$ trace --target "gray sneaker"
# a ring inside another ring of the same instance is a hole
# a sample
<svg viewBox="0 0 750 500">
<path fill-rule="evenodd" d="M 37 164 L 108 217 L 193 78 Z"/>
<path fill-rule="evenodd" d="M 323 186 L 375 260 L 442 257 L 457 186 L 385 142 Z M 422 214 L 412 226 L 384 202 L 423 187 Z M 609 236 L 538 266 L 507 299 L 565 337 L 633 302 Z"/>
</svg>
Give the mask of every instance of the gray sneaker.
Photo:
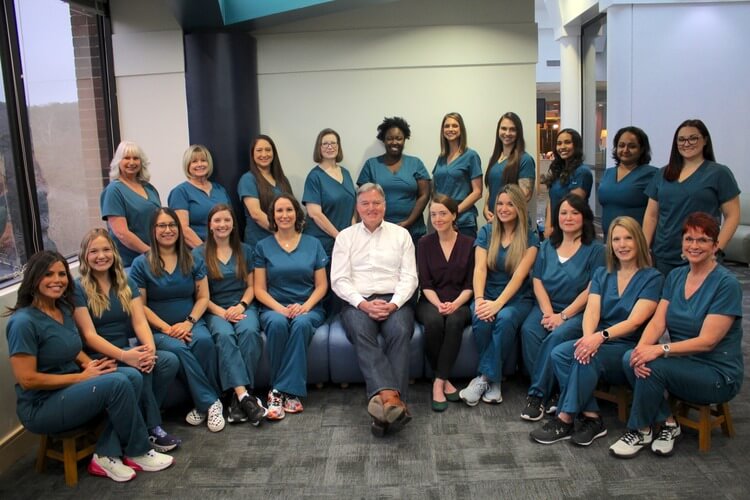
<svg viewBox="0 0 750 500">
<path fill-rule="evenodd" d="M 490 404 L 498 404 L 502 402 L 502 398 L 501 385 L 499 382 L 492 382 L 484 393 L 481 398 L 483 402 Z"/>
<path fill-rule="evenodd" d="M 673 454 L 675 442 L 681 435 L 681 427 L 676 422 L 663 424 L 659 433 L 651 445 L 651 449 L 655 454 L 663 456 L 669 456 Z"/>
<path fill-rule="evenodd" d="M 459 392 L 459 396 L 467 405 L 472 407 L 477 405 L 479 401 L 488 389 L 490 385 L 488 381 L 481 375 L 471 380 L 468 386 Z"/>
<path fill-rule="evenodd" d="M 651 444 L 653 439 L 653 433 L 650 427 L 647 433 L 643 433 L 638 430 L 629 430 L 616 442 L 609 448 L 611 454 L 619 458 L 632 458 L 645 447 Z"/>
</svg>

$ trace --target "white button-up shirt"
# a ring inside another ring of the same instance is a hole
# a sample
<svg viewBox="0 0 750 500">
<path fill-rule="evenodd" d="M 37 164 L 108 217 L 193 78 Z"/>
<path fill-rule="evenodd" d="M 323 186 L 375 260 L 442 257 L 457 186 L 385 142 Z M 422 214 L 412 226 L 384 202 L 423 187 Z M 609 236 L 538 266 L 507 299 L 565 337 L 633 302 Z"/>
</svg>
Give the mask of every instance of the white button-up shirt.
<svg viewBox="0 0 750 500">
<path fill-rule="evenodd" d="M 343 300 L 356 307 L 368 297 L 374 294 L 394 294 L 390 301 L 400 308 L 414 293 L 418 284 L 414 246 L 409 231 L 397 225 L 384 221 L 372 233 L 360 222 L 340 232 L 336 239 L 332 255 L 331 276 L 331 285 L 334 292 Z"/>
</svg>

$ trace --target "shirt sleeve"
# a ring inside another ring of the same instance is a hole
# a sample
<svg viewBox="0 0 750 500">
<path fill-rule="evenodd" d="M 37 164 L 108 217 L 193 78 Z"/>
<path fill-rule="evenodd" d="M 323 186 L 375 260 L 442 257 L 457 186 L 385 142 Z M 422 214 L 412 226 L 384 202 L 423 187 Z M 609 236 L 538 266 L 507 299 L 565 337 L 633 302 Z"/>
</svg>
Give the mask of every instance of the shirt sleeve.
<svg viewBox="0 0 750 500">
<path fill-rule="evenodd" d="M 486 250 L 489 248 L 489 243 L 491 224 L 486 224 L 480 229 L 475 242 L 475 246 L 482 248 Z"/>
<path fill-rule="evenodd" d="M 373 159 L 368 159 L 363 166 L 359 174 L 357 181 L 357 185 L 360 186 L 366 183 L 371 182 L 376 182 L 373 177 L 372 172 L 372 168 L 371 164 Z"/>
<path fill-rule="evenodd" d="M 129 286 L 131 290 L 132 298 L 137 298 L 141 296 L 140 290 L 139 289 L 135 282 L 134 282 L 129 276 L 127 281 Z"/>
<path fill-rule="evenodd" d="M 717 185 L 719 202 L 722 204 L 734 198 L 740 194 L 740 190 L 733 174 L 729 168 L 723 165 L 719 165 L 715 165 L 720 169 L 719 172 Z"/>
<path fill-rule="evenodd" d="M 87 301 L 85 292 L 80 282 L 77 279 L 74 284 L 74 289 L 73 300 L 75 308 L 83 307 L 87 307 Z"/>
<path fill-rule="evenodd" d="M 522 178 L 536 180 L 536 173 L 535 162 L 531 155 L 527 154 L 523 154 L 521 158 L 519 165 L 519 179 Z"/>
<path fill-rule="evenodd" d="M 415 167 L 414 178 L 417 180 L 430 180 L 431 178 L 422 160 L 418 158 L 414 158 L 415 162 Z"/>
<path fill-rule="evenodd" d="M 646 283 L 644 285 L 637 299 L 645 299 L 657 302 L 661 296 L 663 284 L 663 276 L 656 269 L 648 268 L 649 272 Z"/>
<path fill-rule="evenodd" d="M 429 250 L 428 245 L 428 239 L 426 236 L 419 239 L 417 246 L 417 261 L 419 285 L 424 290 L 434 290 L 434 285 L 428 261 Z"/>
<path fill-rule="evenodd" d="M 8 344 L 8 352 L 10 356 L 17 354 L 27 354 L 37 357 L 39 343 L 37 331 L 31 318 L 27 315 L 26 311 L 20 310 L 12 314 L 8 322 L 6 332 Z"/>
<path fill-rule="evenodd" d="M 665 166 L 652 177 L 648 185 L 643 192 L 650 198 L 658 202 L 659 198 L 659 190 L 664 177 L 663 177 Z"/>
<path fill-rule="evenodd" d="M 471 243 L 468 254 L 468 263 L 466 267 L 463 290 L 473 290 L 473 277 L 475 265 L 475 252 L 473 246 L 473 241 Z"/>
<path fill-rule="evenodd" d="M 601 267 L 596 269 L 591 280 L 590 289 L 589 294 L 595 294 L 601 296 L 602 294 L 607 274 L 608 274 L 606 268 Z"/>
<path fill-rule="evenodd" d="M 547 246 L 549 246 L 548 239 L 540 245 L 540 250 L 537 254 L 532 271 L 532 277 L 540 280 L 543 273 L 546 260 Z"/>
<path fill-rule="evenodd" d="M 184 184 L 180 184 L 171 191 L 168 197 L 168 206 L 174 210 L 189 210 L 189 199 L 187 191 L 185 188 Z"/>
<path fill-rule="evenodd" d="M 359 228 L 357 225 L 340 232 L 334 243 L 331 260 L 331 287 L 336 295 L 356 308 L 365 299 L 354 287 L 351 275 L 351 257 L 350 250 L 352 243 L 353 236 Z"/>
<path fill-rule="evenodd" d="M 242 175 L 239 181 L 237 189 L 238 189 L 238 195 L 241 201 L 246 197 L 259 199 L 259 193 L 256 180 L 253 174 L 249 172 Z"/>
<path fill-rule="evenodd" d="M 328 263 L 328 258 L 322 245 L 318 239 L 312 237 L 315 247 L 316 256 L 315 257 L 315 270 L 325 269 Z"/>
<path fill-rule="evenodd" d="M 192 268 L 193 279 L 196 281 L 203 279 L 207 276 L 207 269 L 205 263 L 205 261 L 202 256 L 198 256 L 193 258 L 193 270 Z"/>
<path fill-rule="evenodd" d="M 399 227 L 396 227 L 400 236 L 402 252 L 401 264 L 399 270 L 399 279 L 390 302 L 395 304 L 400 308 L 412 297 L 417 287 L 418 280 L 417 276 L 415 252 L 411 236 L 407 230 Z"/>
<path fill-rule="evenodd" d="M 114 180 L 103 192 L 101 197 L 100 204 L 102 219 L 105 220 L 110 216 L 127 216 L 127 208 L 125 200 L 121 192 L 116 187 Z"/>
<path fill-rule="evenodd" d="M 469 175 L 471 179 L 481 178 L 483 174 L 481 164 L 481 160 L 479 156 L 476 152 L 472 150 L 468 160 L 469 166 L 468 164 Z"/>
<path fill-rule="evenodd" d="M 707 314 L 715 314 L 738 317 L 742 317 L 742 289 L 737 279 L 733 276 L 727 274 L 721 279 L 717 285 L 717 289 L 712 301 L 708 309 Z"/>
<path fill-rule="evenodd" d="M 131 267 L 129 276 L 132 281 L 136 284 L 138 288 L 145 289 L 147 288 L 147 277 L 145 265 L 146 267 L 148 265 L 145 256 L 141 255 L 136 258 L 133 262 Z"/>
<path fill-rule="evenodd" d="M 248 245 L 244 243 L 241 243 L 241 247 L 245 261 L 248 273 L 252 272 L 255 264 L 254 259 L 254 252 L 252 248 Z"/>
<path fill-rule="evenodd" d="M 319 205 L 322 205 L 322 192 L 320 178 L 316 173 L 314 169 L 308 175 L 305 181 L 302 201 L 304 204 L 311 203 Z"/>
<path fill-rule="evenodd" d="M 593 175 L 591 169 L 585 165 L 581 165 L 574 173 L 574 177 L 577 181 L 578 185 L 585 191 L 588 197 L 591 193 L 592 188 L 593 184 Z"/>
<path fill-rule="evenodd" d="M 254 252 L 254 263 L 253 267 L 256 269 L 266 269 L 266 260 L 263 246 L 260 241 L 256 245 Z"/>
</svg>

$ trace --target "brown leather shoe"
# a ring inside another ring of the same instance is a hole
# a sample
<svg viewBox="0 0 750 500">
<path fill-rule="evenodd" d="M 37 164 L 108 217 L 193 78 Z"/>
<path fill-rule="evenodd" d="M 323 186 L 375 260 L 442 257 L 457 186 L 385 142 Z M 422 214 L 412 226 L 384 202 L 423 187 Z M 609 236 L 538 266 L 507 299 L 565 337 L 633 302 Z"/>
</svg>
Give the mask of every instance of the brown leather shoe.
<svg viewBox="0 0 750 500">
<path fill-rule="evenodd" d="M 369 415 L 376 421 L 383 423 L 385 423 L 384 408 L 382 399 L 380 393 L 376 394 L 369 400 L 367 410 Z"/>
<path fill-rule="evenodd" d="M 400 419 L 407 411 L 406 406 L 400 398 L 398 391 L 392 390 L 384 390 L 379 392 L 383 405 L 383 411 L 384 421 L 390 424 Z"/>
</svg>

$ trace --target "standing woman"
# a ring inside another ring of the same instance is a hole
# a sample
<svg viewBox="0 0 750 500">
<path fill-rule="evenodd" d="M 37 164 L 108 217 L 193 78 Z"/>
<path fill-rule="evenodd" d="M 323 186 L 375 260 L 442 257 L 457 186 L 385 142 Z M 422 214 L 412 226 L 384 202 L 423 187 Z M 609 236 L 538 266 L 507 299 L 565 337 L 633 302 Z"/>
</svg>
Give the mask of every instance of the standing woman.
<svg viewBox="0 0 750 500">
<path fill-rule="evenodd" d="M 478 154 L 473 150 L 467 147 L 467 134 L 463 119 L 459 113 L 453 112 L 445 115 L 442 121 L 440 135 L 441 152 L 436 162 L 432 173 L 434 182 L 433 193 L 447 195 L 458 203 L 458 217 L 456 223 L 459 232 L 475 239 L 477 231 L 477 210 L 474 204 L 481 199 L 482 191 L 482 178 L 481 161 Z"/>
<path fill-rule="evenodd" d="M 355 188 L 349 171 L 338 163 L 343 160 L 343 151 L 339 133 L 327 127 L 318 134 L 312 158 L 317 164 L 306 177 L 302 202 L 306 206 L 308 219 L 303 232 L 319 239 L 330 260 L 335 239 L 340 231 L 351 225 L 354 217 L 355 201 Z"/>
<path fill-rule="evenodd" d="M 610 223 L 617 216 L 630 216 L 642 225 L 645 210 L 649 199 L 645 191 L 658 169 L 650 164 L 651 154 L 649 140 L 644 131 L 637 127 L 630 126 L 619 129 L 614 138 L 613 147 L 613 158 L 615 162 L 615 168 L 606 169 L 599 186 L 598 195 L 598 200 L 602 207 L 602 226 L 603 234 L 607 235 Z"/>
<path fill-rule="evenodd" d="M 552 235 L 542 243 L 534 265 L 532 274 L 533 291 L 537 301 L 521 327 L 523 361 L 532 376 L 525 407 L 520 414 L 523 420 L 536 421 L 543 417 L 545 406 L 549 408 L 555 381 L 550 356 L 553 349 L 563 342 L 580 336 L 581 323 L 588 296 L 588 286 L 595 269 L 604 265 L 604 250 L 602 245 L 595 240 L 594 217 L 590 206 L 578 195 L 569 193 L 556 208 Z"/>
<path fill-rule="evenodd" d="M 240 179 L 237 187 L 239 196 L 245 208 L 245 228 L 244 241 L 253 249 L 257 242 L 271 234 L 267 211 L 271 201 L 278 195 L 284 193 L 292 193 L 291 186 L 283 171 L 275 144 L 269 136 L 259 135 L 252 141 L 249 169 Z"/>
<path fill-rule="evenodd" d="M 681 257 L 680 230 L 687 215 L 696 211 L 706 212 L 718 221 L 723 217 L 724 221 L 717 239 L 717 256 L 722 259 L 724 249 L 736 231 L 740 218 L 739 188 L 733 174 L 727 166 L 716 163 L 711 139 L 708 129 L 701 120 L 691 119 L 683 122 L 675 131 L 669 163 L 652 180 L 646 191 L 649 198 L 643 225 L 645 235 L 655 259 L 655 267 L 666 276 L 671 269 L 687 263 Z"/>
<path fill-rule="evenodd" d="M 218 432 L 224 428 L 223 406 L 219 399 L 216 348 L 202 318 L 209 301 L 209 293 L 205 265 L 201 259 L 194 259 L 184 242 L 178 217 L 172 209 L 163 206 L 153 214 L 151 225 L 152 231 L 151 248 L 147 254 L 140 256 L 134 261 L 130 276 L 138 287 L 145 306 L 146 318 L 155 332 L 154 337 L 157 349 L 169 351 L 177 355 L 181 365 L 181 374 L 187 384 L 196 407 L 185 417 L 190 425 L 199 425 L 207 420 L 209 431 Z"/>
<path fill-rule="evenodd" d="M 447 400 L 458 401 L 458 392 L 448 379 L 460 348 L 463 330 L 471 322 L 471 312 L 468 304 L 472 296 L 472 280 L 474 264 L 473 238 L 457 232 L 458 204 L 446 194 L 435 194 L 430 205 L 430 219 L 435 232 L 420 239 L 417 255 L 419 279 L 423 294 L 417 305 L 416 314 L 418 321 L 424 325 L 426 354 L 435 376 L 433 384 L 432 407 L 434 411 L 444 411 L 447 406 Z"/>
<path fill-rule="evenodd" d="M 377 139 L 384 143 L 385 151 L 383 155 L 368 159 L 361 170 L 357 182 L 358 186 L 368 183 L 380 184 L 385 192 L 386 204 L 385 220 L 405 228 L 410 232 L 414 245 L 427 232 L 423 214 L 430 196 L 430 177 L 423 163 L 419 158 L 403 154 L 405 142 L 411 136 L 409 124 L 401 117 L 384 118 L 378 128 Z"/>
<path fill-rule="evenodd" d="M 500 117 L 496 130 L 495 145 L 485 173 L 484 181 L 488 191 L 488 195 L 485 203 L 484 216 L 488 222 L 492 219 L 494 212 L 493 205 L 503 187 L 508 184 L 516 184 L 522 189 L 526 202 L 530 201 L 533 194 L 536 180 L 536 169 L 534 159 L 525 150 L 525 142 L 522 123 L 520 118 L 515 112 L 507 112 Z"/>
<path fill-rule="evenodd" d="M 532 305 L 530 285 L 528 277 L 538 251 L 538 238 L 535 231 L 529 230 L 527 206 L 524 193 L 518 185 L 506 184 L 497 197 L 492 223 L 482 227 L 475 242 L 475 268 L 473 278 L 473 285 L 475 300 L 472 325 L 479 353 L 478 375 L 458 395 L 468 406 L 475 406 L 481 398 L 486 403 L 502 403 L 501 383 L 503 360 L 513 346 L 515 338 L 523 321 L 530 311 Z"/>
<path fill-rule="evenodd" d="M 284 419 L 285 413 L 297 413 L 304 410 L 299 398 L 306 396 L 307 358 L 307 348 L 315 331 L 326 319 L 321 302 L 327 291 L 326 267 L 328 259 L 322 246 L 318 240 L 302 233 L 304 214 L 298 201 L 289 194 L 283 194 L 276 197 L 269 206 L 268 215 L 273 235 L 262 240 L 256 245 L 254 287 L 255 296 L 262 305 L 260 316 L 261 325 L 267 337 L 267 344 L 271 365 L 271 390 L 268 394 L 268 418 L 272 420 Z"/>
<path fill-rule="evenodd" d="M 156 189 L 149 183 L 150 175 L 148 169 L 149 161 L 139 146 L 133 142 L 123 141 L 118 146 L 110 166 L 110 182 L 100 196 L 100 207 L 103 220 L 107 221 L 107 225 L 123 261 L 124 267 L 129 267 L 137 256 L 148 251 L 150 243 L 150 230 L 149 223 L 152 213 L 162 205 Z"/>
<path fill-rule="evenodd" d="M 578 339 L 565 342 L 554 349 L 551 356 L 555 374 L 561 388 L 557 416 L 529 434 L 532 439 L 542 444 L 549 444 L 568 439 L 578 446 L 588 446 L 596 439 L 607 434 L 594 393 L 600 378 L 616 386 L 627 382 L 622 365 L 623 354 L 633 347 L 640 336 L 644 326 L 655 312 L 664 278 L 649 263 L 648 250 L 639 224 L 632 217 L 617 217 L 611 224 L 607 240 L 607 268 L 601 267 L 596 270 L 590 284 L 588 299 L 582 322 L 581 335 Z M 580 420 L 579 425 L 573 425 L 577 416 Z"/>
<path fill-rule="evenodd" d="M 176 212 L 180 220 L 186 244 L 192 249 L 200 245 L 207 239 L 207 229 L 206 225 L 208 212 L 217 204 L 230 204 L 230 200 L 226 189 L 218 183 L 208 180 L 213 172 L 213 160 L 209 151 L 204 145 L 191 145 L 184 153 L 182 162 L 187 181 L 180 184 L 171 191 L 168 198 L 168 206 Z"/>
<path fill-rule="evenodd" d="M 218 204 L 211 209 L 208 215 L 208 235 L 205 244 L 193 250 L 194 258 L 204 261 L 207 271 L 210 298 L 204 318 L 218 351 L 219 375 L 222 391 L 232 390 L 233 394 L 228 417 L 230 423 L 250 421 L 252 425 L 258 425 L 267 413 L 260 400 L 251 394 L 254 384 L 254 377 L 262 352 L 262 340 L 260 335 L 258 313 L 253 301 L 253 250 L 246 244 L 241 242 L 234 212 L 228 204 Z"/>
<path fill-rule="evenodd" d="M 551 211 L 568 192 L 576 194 L 588 202 L 593 183 L 593 174 L 591 168 L 583 163 L 583 145 L 581 136 L 578 132 L 569 128 L 560 131 L 557 136 L 554 157 L 547 174 L 542 177 L 541 181 L 548 187 L 549 199 L 546 209 L 544 236 L 549 237 L 552 231 L 552 224 Z"/>
<path fill-rule="evenodd" d="M 161 428 L 162 421 L 160 408 L 166 396 L 167 391 L 179 368 L 179 361 L 173 353 L 163 350 L 157 351 L 152 333 L 145 316 L 143 303 L 136 285 L 125 273 L 114 243 L 106 230 L 99 228 L 89 231 L 82 241 L 79 255 L 80 277 L 76 282 L 74 298 L 75 308 L 73 316 L 77 326 L 90 351 L 111 359 L 119 360 L 121 366 L 131 366 L 140 372 L 143 387 L 140 397 L 140 405 L 152 445 L 159 452 L 171 451 L 181 443 L 180 439 L 169 434 Z M 132 337 L 136 337 L 140 345 L 130 349 L 128 340 Z"/>
<path fill-rule="evenodd" d="M 169 467 L 175 459 L 152 450 L 146 427 L 138 407 L 138 396 L 141 390 L 140 377 L 132 367 L 117 370 L 116 361 L 109 359 L 92 360 L 82 350 L 81 339 L 72 318 L 74 285 L 66 260 L 58 252 L 42 251 L 31 257 L 26 265 L 16 304 L 5 315 L 11 314 L 6 329 L 11 368 L 16 379 L 17 415 L 24 427 L 34 433 L 45 434 L 65 432 L 85 424 L 105 412 L 107 424 L 99 438 L 88 470 L 92 474 L 123 482 L 135 478 L 135 470 L 156 471 Z"/>
</svg>

